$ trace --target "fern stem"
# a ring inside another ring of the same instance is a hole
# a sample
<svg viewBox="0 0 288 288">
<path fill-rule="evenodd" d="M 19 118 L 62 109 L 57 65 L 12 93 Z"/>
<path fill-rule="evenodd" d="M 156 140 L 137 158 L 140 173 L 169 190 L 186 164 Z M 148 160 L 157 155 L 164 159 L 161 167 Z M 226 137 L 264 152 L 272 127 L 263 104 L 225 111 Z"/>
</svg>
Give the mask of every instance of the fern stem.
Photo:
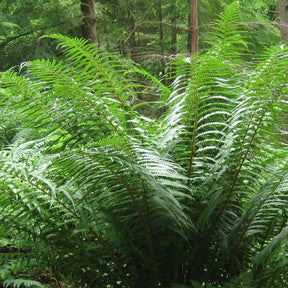
<svg viewBox="0 0 288 288">
<path fill-rule="evenodd" d="M 200 97 L 198 91 L 197 79 L 196 70 L 196 65 L 194 61 L 193 60 L 192 72 L 194 75 L 193 80 L 194 78 L 194 93 L 196 101 L 196 108 L 195 117 L 192 134 L 191 145 L 191 150 L 189 164 L 187 186 L 189 187 L 191 182 L 191 178 L 193 171 L 194 157 L 195 159 L 196 154 L 196 150 L 197 134 L 199 117 L 200 107 L 199 109 L 200 103 Z"/>
</svg>

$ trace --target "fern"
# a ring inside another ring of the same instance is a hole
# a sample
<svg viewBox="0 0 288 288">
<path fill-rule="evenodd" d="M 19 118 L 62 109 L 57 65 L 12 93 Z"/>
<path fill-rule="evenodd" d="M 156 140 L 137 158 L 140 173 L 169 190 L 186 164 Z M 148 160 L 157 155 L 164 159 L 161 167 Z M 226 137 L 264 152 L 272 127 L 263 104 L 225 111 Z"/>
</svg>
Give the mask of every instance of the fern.
<svg viewBox="0 0 288 288">
<path fill-rule="evenodd" d="M 288 263 L 278 252 L 287 246 L 287 147 L 285 118 L 287 113 L 287 47 L 273 47 L 258 58 L 258 63 L 246 67 L 241 58 L 242 52 L 247 46 L 242 37 L 244 31 L 239 22 L 238 3 L 228 5 L 216 23 L 211 42 L 211 48 L 190 58 L 174 59 L 172 86 L 166 87 L 154 77 L 111 54 L 94 48 L 83 40 L 57 35 L 50 36 L 58 41 L 64 56 L 63 62 L 38 60 L 22 65 L 21 75 L 8 70 L 0 75 L 1 115 L 17 115 L 17 126 L 8 117 L 0 127 L 1 146 L 0 171 L 0 220 L 3 225 L 3 233 L 19 239 L 18 247 L 24 251 L 17 256 L 18 261 L 27 261 L 30 271 L 20 271 L 15 279 L 6 279 L 6 285 L 38 287 L 32 271 L 52 271 L 77 286 L 86 287 L 169 287 L 174 283 L 184 286 L 231 287 L 264 287 L 278 281 L 273 275 L 278 271 L 282 279 Z M 160 97 L 157 104 L 166 108 L 160 117 L 152 119 L 141 114 L 137 98 L 149 91 L 136 79 L 139 75 L 151 84 L 151 90 Z"/>
<path fill-rule="evenodd" d="M 215 21 L 215 26 L 212 27 L 213 31 L 211 36 L 211 40 L 207 41 L 208 44 L 212 45 L 217 57 L 223 57 L 226 61 L 231 60 L 237 62 L 244 50 L 247 50 L 247 43 L 243 39 L 244 30 L 239 23 L 240 22 L 239 4 L 236 0 L 234 2 L 226 7 L 224 12 L 219 15 L 219 19 Z"/>
<path fill-rule="evenodd" d="M 23 287 L 40 288 L 50 287 L 49 285 L 45 285 L 37 281 L 33 280 L 26 279 L 22 279 L 18 278 L 20 279 L 8 279 L 4 281 L 4 287 L 16 287 L 14 288 Z"/>
</svg>

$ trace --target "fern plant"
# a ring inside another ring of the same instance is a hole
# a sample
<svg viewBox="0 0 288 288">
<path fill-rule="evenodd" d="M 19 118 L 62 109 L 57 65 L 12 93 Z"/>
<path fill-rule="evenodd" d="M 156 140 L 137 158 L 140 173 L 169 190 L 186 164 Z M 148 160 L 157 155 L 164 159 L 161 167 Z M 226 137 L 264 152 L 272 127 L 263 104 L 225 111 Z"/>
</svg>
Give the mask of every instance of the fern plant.
<svg viewBox="0 0 288 288">
<path fill-rule="evenodd" d="M 209 50 L 189 58 L 175 60 L 172 85 L 167 87 L 144 71 L 88 44 L 83 40 L 57 35 L 48 36 L 59 40 L 59 47 L 65 55 L 63 62 L 38 60 L 24 64 L 20 73 L 8 71 L 0 75 L 1 110 L 17 115 L 18 123 L 12 140 L 3 142 L 0 161 L 0 200 L 2 233 L 12 238 L 19 236 L 18 247 L 22 249 L 17 259 L 28 263 L 30 271 L 19 271 L 20 277 L 5 283 L 21 285 L 23 273 L 33 286 L 40 271 L 48 271 L 58 279 L 77 287 L 169 287 L 173 284 L 197 287 L 268 287 L 285 284 L 287 229 L 287 142 L 285 136 L 287 108 L 287 47 L 273 47 L 259 58 L 257 63 L 249 66 L 240 59 L 247 46 L 241 36 L 244 32 L 239 22 L 238 4 L 234 1 L 217 20 Z M 139 112 L 137 98 L 147 92 L 147 87 L 136 79 L 139 74 L 152 84 L 148 92 L 160 95 L 158 104 L 166 108 L 158 119 L 150 119 Z"/>
</svg>

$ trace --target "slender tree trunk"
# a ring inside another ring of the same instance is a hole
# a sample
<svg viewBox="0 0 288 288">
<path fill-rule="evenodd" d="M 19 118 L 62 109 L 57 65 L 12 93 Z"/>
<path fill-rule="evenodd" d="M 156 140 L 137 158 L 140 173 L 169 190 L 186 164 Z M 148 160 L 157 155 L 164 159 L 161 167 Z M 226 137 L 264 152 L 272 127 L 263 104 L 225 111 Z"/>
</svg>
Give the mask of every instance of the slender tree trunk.
<svg viewBox="0 0 288 288">
<path fill-rule="evenodd" d="M 279 7 L 280 23 L 281 41 L 288 43 L 288 0 L 279 0 Z M 282 120 L 283 124 L 282 130 L 287 131 L 287 125 L 286 125 L 288 121 L 287 119 L 284 119 Z M 287 134 L 282 133 L 282 137 L 287 140 L 288 137 Z"/>
<path fill-rule="evenodd" d="M 282 41 L 288 42 L 288 0 L 279 0 L 279 8 L 280 22 L 281 40 Z"/>
<path fill-rule="evenodd" d="M 164 54 L 164 44 L 163 42 L 164 38 L 163 25 L 162 20 L 163 22 L 162 9 L 162 0 L 158 0 L 158 13 L 159 29 L 160 45 L 161 56 L 162 55 Z"/>
<path fill-rule="evenodd" d="M 160 49 L 160 53 L 162 57 L 164 54 L 164 36 L 163 25 L 162 0 L 158 0 L 158 12 L 159 30 L 159 35 Z M 166 81 L 165 72 L 165 62 L 164 58 L 161 58 L 160 62 L 162 67 L 161 68 L 162 78 L 163 76 L 162 80 L 164 83 L 164 85 Z"/>
<path fill-rule="evenodd" d="M 176 54 L 177 52 L 177 15 L 176 11 L 177 12 L 175 4 L 175 0 L 172 0 L 171 11 L 172 15 L 173 15 L 171 19 L 172 24 L 171 39 L 171 52 L 172 54 Z"/>
<path fill-rule="evenodd" d="M 192 36 L 191 51 L 191 55 L 193 55 L 198 52 L 199 48 L 199 43 L 198 24 L 198 0 L 191 0 L 191 28 Z"/>
<path fill-rule="evenodd" d="M 96 20 L 96 12 L 95 1 L 93 0 L 81 0 L 81 10 L 83 18 L 82 32 L 82 36 L 86 39 L 91 43 L 95 43 L 95 44 L 99 45 L 99 38 L 97 33 Z"/>
<path fill-rule="evenodd" d="M 137 46 L 135 26 L 134 8 L 133 4 L 130 0 L 126 3 L 128 4 L 127 9 L 128 7 L 128 19 L 131 32 L 129 40 L 130 49 L 131 53 L 131 60 L 132 58 L 135 62 L 137 58 L 136 48 Z"/>
<path fill-rule="evenodd" d="M 190 53 L 192 48 L 192 47 L 191 43 L 192 45 L 192 37 L 191 20 L 191 10 L 193 9 L 187 9 L 188 11 L 187 18 L 188 28 L 187 32 L 188 30 L 187 39 L 187 49 Z M 191 3 L 191 0 L 187 0 L 187 7 L 190 7 Z"/>
</svg>

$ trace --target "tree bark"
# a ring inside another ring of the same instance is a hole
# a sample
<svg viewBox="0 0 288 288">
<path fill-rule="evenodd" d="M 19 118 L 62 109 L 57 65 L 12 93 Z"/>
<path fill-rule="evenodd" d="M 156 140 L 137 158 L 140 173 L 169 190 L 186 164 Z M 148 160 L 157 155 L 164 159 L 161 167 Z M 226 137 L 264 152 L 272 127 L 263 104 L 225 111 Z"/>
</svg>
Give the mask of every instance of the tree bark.
<svg viewBox="0 0 288 288">
<path fill-rule="evenodd" d="M 99 39 L 97 31 L 96 20 L 96 12 L 95 1 L 93 0 L 81 0 L 81 10 L 83 18 L 82 32 L 82 36 L 86 39 L 90 41 L 89 42 L 94 44 L 99 45 Z"/>
<path fill-rule="evenodd" d="M 172 16 L 171 19 L 172 28 L 171 35 L 171 52 L 172 54 L 176 54 L 177 52 L 177 29 L 178 31 L 177 24 L 177 11 L 175 3 L 175 0 L 172 0 L 171 11 Z"/>
<path fill-rule="evenodd" d="M 159 29 L 160 45 L 161 56 L 162 55 L 164 54 L 164 41 L 163 43 L 164 38 L 163 25 L 162 20 L 163 22 L 162 11 L 162 0 L 159 0 L 158 3 L 158 13 Z"/>
<path fill-rule="evenodd" d="M 129 39 L 129 43 L 131 54 L 131 59 L 135 61 L 137 61 L 137 53 L 136 49 L 137 45 L 136 36 L 136 31 L 134 12 L 134 6 L 132 2 L 131 1 L 127 1 L 128 17 L 129 28 L 131 31 L 131 33 Z"/>
<path fill-rule="evenodd" d="M 187 33 L 188 31 L 187 36 L 187 52 L 188 50 L 190 54 L 191 53 L 192 45 L 191 46 L 192 42 L 192 37 L 191 20 L 191 10 L 193 9 L 186 9 L 188 10 L 187 17 L 187 28 L 188 26 Z M 187 0 L 187 7 L 190 7 L 191 3 L 191 0 Z"/>
<path fill-rule="evenodd" d="M 191 30 L 192 36 L 191 51 L 191 55 L 193 55 L 198 52 L 199 48 L 199 43 L 198 24 L 198 0 L 191 0 Z"/>
<path fill-rule="evenodd" d="M 281 41 L 286 42 L 288 42 L 288 0 L 279 0 L 279 8 L 280 22 L 281 40 Z"/>
<path fill-rule="evenodd" d="M 159 38 L 160 52 L 161 56 L 164 56 L 164 36 L 163 25 L 163 21 L 162 0 L 158 0 L 158 12 L 159 30 Z M 164 77 L 165 73 L 165 62 L 164 58 L 161 57 L 160 64 L 161 62 L 161 72 L 163 76 L 162 80 L 164 83 L 164 85 L 166 81 L 166 77 Z"/>
</svg>

